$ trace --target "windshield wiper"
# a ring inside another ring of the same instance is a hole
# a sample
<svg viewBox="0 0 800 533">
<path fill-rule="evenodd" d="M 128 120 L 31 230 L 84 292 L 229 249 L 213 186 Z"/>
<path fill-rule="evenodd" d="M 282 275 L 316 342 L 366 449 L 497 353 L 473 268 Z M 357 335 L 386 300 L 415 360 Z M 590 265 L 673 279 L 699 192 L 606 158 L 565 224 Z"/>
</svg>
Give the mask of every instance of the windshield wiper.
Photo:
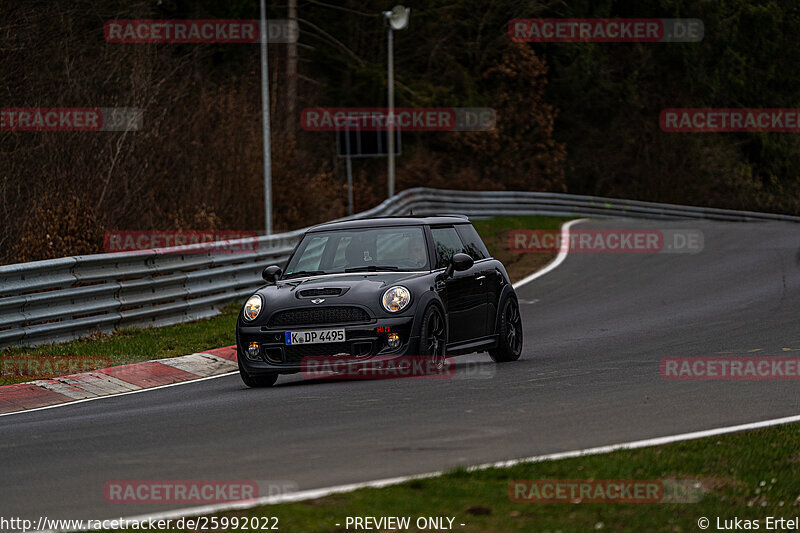
<svg viewBox="0 0 800 533">
<path fill-rule="evenodd" d="M 284 275 L 281 279 L 289 279 L 295 277 L 311 276 L 316 275 L 325 274 L 325 271 L 318 270 L 312 271 L 302 270 L 300 271 L 295 271 L 291 273 Z"/>
<path fill-rule="evenodd" d="M 396 271 L 400 269 L 394 266 L 384 265 L 370 265 L 368 266 L 364 266 L 348 268 L 345 269 L 345 272 L 357 272 L 366 271 L 370 272 L 385 271 Z"/>
</svg>

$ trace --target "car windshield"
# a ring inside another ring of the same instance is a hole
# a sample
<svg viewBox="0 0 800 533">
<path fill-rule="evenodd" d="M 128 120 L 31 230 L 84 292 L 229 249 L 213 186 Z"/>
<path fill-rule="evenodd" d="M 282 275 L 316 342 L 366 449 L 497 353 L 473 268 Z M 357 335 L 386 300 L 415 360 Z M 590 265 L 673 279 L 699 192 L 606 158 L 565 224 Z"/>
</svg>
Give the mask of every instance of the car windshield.
<svg viewBox="0 0 800 533">
<path fill-rule="evenodd" d="M 426 243 L 422 227 L 414 226 L 401 227 L 385 227 L 315 232 L 306 234 L 288 264 L 283 279 L 288 278 L 324 274 L 353 272 L 407 271 L 430 270 Z"/>
</svg>

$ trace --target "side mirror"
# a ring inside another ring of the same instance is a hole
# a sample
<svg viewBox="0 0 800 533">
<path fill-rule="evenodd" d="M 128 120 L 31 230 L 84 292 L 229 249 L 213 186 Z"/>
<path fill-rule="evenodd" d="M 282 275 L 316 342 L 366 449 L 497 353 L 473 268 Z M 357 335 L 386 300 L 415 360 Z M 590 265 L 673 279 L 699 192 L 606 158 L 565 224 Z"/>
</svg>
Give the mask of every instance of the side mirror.
<svg viewBox="0 0 800 533">
<path fill-rule="evenodd" d="M 265 268 L 262 272 L 262 278 L 266 281 L 274 284 L 279 278 L 282 274 L 282 271 L 280 267 L 276 265 L 272 265 Z"/>
<path fill-rule="evenodd" d="M 453 255 L 448 266 L 445 271 L 445 277 L 451 277 L 455 271 L 464 271 L 469 269 L 473 266 L 474 262 L 471 256 L 463 253 L 457 253 Z"/>
</svg>

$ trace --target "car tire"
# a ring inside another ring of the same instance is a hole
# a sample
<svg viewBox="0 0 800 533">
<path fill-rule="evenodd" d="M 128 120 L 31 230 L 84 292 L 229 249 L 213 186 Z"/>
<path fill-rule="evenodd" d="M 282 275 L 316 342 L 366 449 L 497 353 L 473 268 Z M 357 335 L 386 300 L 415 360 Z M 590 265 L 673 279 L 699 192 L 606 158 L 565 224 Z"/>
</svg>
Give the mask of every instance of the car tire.
<svg viewBox="0 0 800 533">
<path fill-rule="evenodd" d="M 426 356 L 434 358 L 437 371 L 444 368 L 446 358 L 447 334 L 447 325 L 444 315 L 438 306 L 434 305 L 430 305 L 423 315 L 420 331 L 419 342 L 419 356 Z"/>
<path fill-rule="evenodd" d="M 521 357 L 523 342 L 523 335 L 521 317 L 517 300 L 512 297 L 507 297 L 503 305 L 499 323 L 498 340 L 498 347 L 489 351 L 490 357 L 496 362 L 508 362 L 517 360 Z"/>
<path fill-rule="evenodd" d="M 274 373 L 255 376 L 248 374 L 243 367 L 237 356 L 237 360 L 240 376 L 246 386 L 252 388 L 264 388 L 273 386 L 277 380 L 278 374 Z"/>
</svg>

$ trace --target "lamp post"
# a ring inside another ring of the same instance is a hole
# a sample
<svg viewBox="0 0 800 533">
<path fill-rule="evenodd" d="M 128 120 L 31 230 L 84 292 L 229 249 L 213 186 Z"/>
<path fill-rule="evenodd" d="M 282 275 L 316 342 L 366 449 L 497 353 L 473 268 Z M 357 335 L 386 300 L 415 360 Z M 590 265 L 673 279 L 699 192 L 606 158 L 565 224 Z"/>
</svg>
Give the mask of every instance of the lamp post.
<svg viewBox="0 0 800 533">
<path fill-rule="evenodd" d="M 394 76 L 393 53 L 393 30 L 401 30 L 407 27 L 410 13 L 410 9 L 398 4 L 390 11 L 384 12 L 384 16 L 388 22 L 388 113 L 387 127 L 388 145 L 388 197 L 394 196 L 395 182 L 395 149 L 394 126 Z"/>
<path fill-rule="evenodd" d="M 260 30 L 261 64 L 262 104 L 262 124 L 264 176 L 265 234 L 272 235 L 272 202 L 271 169 L 270 126 L 270 110 L 268 78 L 268 55 L 267 46 L 268 36 L 267 32 L 265 0 L 260 0 Z"/>
</svg>

